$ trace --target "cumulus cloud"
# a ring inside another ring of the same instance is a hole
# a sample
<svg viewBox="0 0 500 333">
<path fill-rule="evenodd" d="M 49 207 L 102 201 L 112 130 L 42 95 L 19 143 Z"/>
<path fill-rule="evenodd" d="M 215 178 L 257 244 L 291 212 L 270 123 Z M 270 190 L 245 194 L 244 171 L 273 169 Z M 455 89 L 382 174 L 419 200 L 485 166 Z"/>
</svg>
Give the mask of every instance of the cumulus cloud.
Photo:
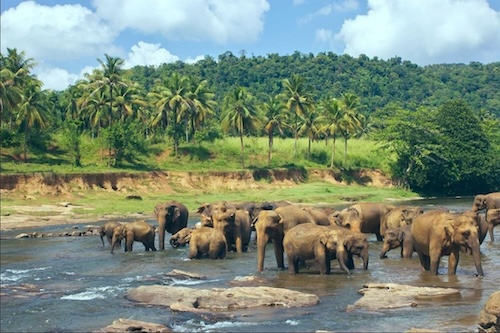
<svg viewBox="0 0 500 333">
<path fill-rule="evenodd" d="M 37 66 L 33 71 L 37 78 L 43 82 L 43 89 L 57 90 L 58 91 L 66 89 L 70 85 L 75 83 L 79 79 L 78 75 L 69 73 L 68 71 L 57 67 Z"/>
<path fill-rule="evenodd" d="M 201 60 L 205 59 L 205 56 L 203 55 L 199 55 L 194 58 L 188 57 L 189 58 L 185 59 L 185 62 L 189 64 L 193 64 Z"/>
<path fill-rule="evenodd" d="M 398 56 L 421 65 L 433 63 L 466 62 L 473 61 L 488 62 L 497 61 L 500 53 L 500 13 L 490 8 L 486 0 L 407 0 L 403 1 L 381 0 L 368 0 L 369 12 L 365 15 L 359 15 L 354 19 L 345 21 L 340 31 L 335 37 L 339 41 L 345 43 L 344 52 L 353 56 L 364 54 L 385 59 Z"/>
<path fill-rule="evenodd" d="M 201 0 L 179 1 L 149 0 L 94 0 L 93 3 L 96 8 L 96 14 L 107 20 L 118 30 L 129 28 L 148 34 L 160 33 L 169 40 L 190 40 L 194 41 L 207 40 L 222 44 L 232 41 L 255 41 L 263 31 L 264 23 L 264 14 L 271 8 L 267 0 Z"/>
<path fill-rule="evenodd" d="M 179 60 L 179 57 L 172 54 L 167 50 L 160 47 L 160 44 L 152 44 L 141 41 L 136 45 L 132 46 L 131 51 L 128 56 L 128 60 L 125 60 L 124 68 L 131 68 L 139 65 L 156 66 L 160 65 L 164 63 L 169 63 L 174 62 Z"/>
<path fill-rule="evenodd" d="M 345 1 L 341 1 L 335 2 L 333 3 L 333 7 L 335 11 L 344 12 L 350 11 L 354 11 L 358 9 L 359 8 L 359 4 L 358 0 L 343 0 Z"/>
<path fill-rule="evenodd" d="M 96 55 L 114 50 L 112 43 L 117 34 L 99 19 L 92 11 L 80 5 L 58 5 L 50 7 L 38 4 L 33 1 L 26 1 L 20 3 L 17 7 L 13 7 L 3 12 L 1 17 L 2 47 L 16 48 L 25 51 L 28 56 L 36 59 L 47 58 L 60 61 L 88 55 Z"/>
</svg>

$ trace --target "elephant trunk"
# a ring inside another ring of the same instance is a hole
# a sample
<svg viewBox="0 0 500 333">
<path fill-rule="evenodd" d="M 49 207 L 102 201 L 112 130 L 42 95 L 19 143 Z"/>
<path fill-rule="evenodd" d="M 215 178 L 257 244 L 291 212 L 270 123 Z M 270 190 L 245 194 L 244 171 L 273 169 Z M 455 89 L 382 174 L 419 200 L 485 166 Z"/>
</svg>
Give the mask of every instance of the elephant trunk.
<svg viewBox="0 0 500 333">
<path fill-rule="evenodd" d="M 164 216 L 158 216 L 158 226 L 159 244 L 159 248 L 160 250 L 164 250 L 165 248 L 165 233 L 166 217 Z"/>
<path fill-rule="evenodd" d="M 479 241 L 477 238 L 475 240 L 470 243 L 472 243 L 470 247 L 472 251 L 472 254 L 474 262 L 478 275 L 479 276 L 483 276 L 483 271 L 481 263 L 481 257 Z"/>
<path fill-rule="evenodd" d="M 177 239 L 173 238 L 170 238 L 170 242 L 169 240 L 171 246 L 174 248 L 176 248 L 180 246 L 179 241 L 178 243 Z"/>
<path fill-rule="evenodd" d="M 382 259 L 387 258 L 386 254 L 390 249 L 389 244 L 385 242 L 384 242 L 380 255 L 380 259 Z"/>
<path fill-rule="evenodd" d="M 257 267 L 258 271 L 262 272 L 264 267 L 265 248 L 269 239 L 269 236 L 265 233 L 259 233 L 257 237 L 258 262 Z"/>
<path fill-rule="evenodd" d="M 368 265 L 369 257 L 368 252 L 369 254 L 368 247 L 367 245 L 362 251 L 360 255 L 363 261 L 363 269 L 366 270 L 368 269 Z"/>
<path fill-rule="evenodd" d="M 336 256 L 339 263 L 340 268 L 345 271 L 348 273 L 346 274 L 350 274 L 350 270 L 349 269 L 346 265 L 347 259 L 347 254 L 345 250 L 343 249 L 336 251 Z"/>
<path fill-rule="evenodd" d="M 112 255 L 114 253 L 114 249 L 117 242 L 117 238 L 114 236 L 113 235 L 112 244 L 111 251 Z"/>
</svg>

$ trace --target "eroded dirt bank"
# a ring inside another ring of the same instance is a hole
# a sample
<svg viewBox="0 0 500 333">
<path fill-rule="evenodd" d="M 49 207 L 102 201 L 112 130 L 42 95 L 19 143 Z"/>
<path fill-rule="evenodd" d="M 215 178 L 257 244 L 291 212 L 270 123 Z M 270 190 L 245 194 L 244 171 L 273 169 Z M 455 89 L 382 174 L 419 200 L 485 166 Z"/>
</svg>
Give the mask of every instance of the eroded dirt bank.
<svg viewBox="0 0 500 333">
<path fill-rule="evenodd" d="M 336 184 L 350 185 L 354 183 L 378 187 L 392 187 L 392 181 L 376 170 L 363 170 L 343 174 L 330 170 L 280 169 L 282 170 L 262 170 L 231 172 L 172 172 L 168 171 L 160 172 L 128 173 L 123 172 L 91 174 L 92 173 L 72 174 L 40 173 L 16 175 L 0 175 L 0 188 L 3 193 L 10 192 L 27 195 L 35 193 L 39 195 L 60 196 L 81 191 L 94 190 L 103 190 L 135 193 L 139 194 L 160 191 L 166 194 L 173 192 L 172 188 L 217 190 L 222 188 L 229 189 L 245 189 L 292 186 L 305 181 L 323 180 Z"/>
</svg>

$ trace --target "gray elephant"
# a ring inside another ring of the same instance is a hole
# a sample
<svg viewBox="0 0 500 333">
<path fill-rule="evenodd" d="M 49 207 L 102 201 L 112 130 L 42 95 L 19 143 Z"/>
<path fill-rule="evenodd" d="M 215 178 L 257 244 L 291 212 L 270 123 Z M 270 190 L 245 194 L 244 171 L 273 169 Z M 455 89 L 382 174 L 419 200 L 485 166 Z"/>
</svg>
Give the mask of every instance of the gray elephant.
<svg viewBox="0 0 500 333">
<path fill-rule="evenodd" d="M 114 221 L 107 221 L 99 230 L 99 232 L 103 247 L 104 245 L 105 247 L 104 241 L 104 237 L 106 237 L 110 246 L 112 245 L 112 240 L 114 228 L 118 226 L 122 224 L 121 223 Z M 120 247 L 121 245 L 121 240 L 119 243 Z"/>
<path fill-rule="evenodd" d="M 402 227 L 406 225 L 411 225 L 415 218 L 423 213 L 422 207 L 416 206 L 397 206 L 392 209 L 385 214 L 381 219 L 380 226 L 380 234 L 383 236 L 386 230 L 390 228 L 397 228 Z"/>
<path fill-rule="evenodd" d="M 411 258 L 414 251 L 414 247 L 413 240 L 411 233 L 411 225 L 405 225 L 400 227 L 394 228 L 389 228 L 385 230 L 384 237 L 384 243 L 380 255 L 381 259 L 388 257 L 386 255 L 388 251 L 401 247 L 401 258 Z"/>
<path fill-rule="evenodd" d="M 483 210 L 487 211 L 486 212 L 490 209 L 500 209 L 500 192 L 491 192 L 493 193 L 485 194 L 479 194 L 475 196 L 474 201 L 472 206 L 472 210 L 473 212 L 477 212 Z"/>
<path fill-rule="evenodd" d="M 327 226 L 332 225 L 328 216 L 325 212 L 317 208 L 311 207 L 303 207 L 302 209 L 308 213 L 313 217 L 315 224 L 320 225 Z"/>
<path fill-rule="evenodd" d="M 224 259 L 226 256 L 228 247 L 224 234 L 219 230 L 208 227 L 204 227 L 191 229 L 186 227 L 174 234 L 171 239 L 175 243 L 181 245 L 189 243 L 189 259 L 199 259 L 205 256 L 207 256 L 212 259 Z"/>
<path fill-rule="evenodd" d="M 357 203 L 341 211 L 336 218 L 338 225 L 345 227 L 357 232 L 370 233 L 374 233 L 376 236 L 378 241 L 382 241 L 382 235 L 380 234 L 381 218 L 395 207 L 379 203 Z"/>
<path fill-rule="evenodd" d="M 274 210 L 264 210 L 260 212 L 258 216 L 253 222 L 254 229 L 256 230 L 258 256 L 257 265 L 258 271 L 263 271 L 264 267 L 265 250 L 269 240 L 272 240 L 273 244 L 278 268 L 284 269 L 284 259 L 283 238 L 287 231 L 297 225 L 304 223 L 310 223 L 314 224 L 314 220 L 311 215 L 298 206 L 292 205 L 288 205 L 286 206 L 279 207 Z"/>
<path fill-rule="evenodd" d="M 295 274 L 299 272 L 299 263 L 308 260 L 315 259 L 319 267 L 320 275 L 329 274 L 331 270 L 331 264 L 332 254 L 335 254 L 341 268 L 349 274 L 350 272 L 346 265 L 347 256 L 344 244 L 342 231 L 325 226 L 310 224 L 300 224 L 290 229 L 283 238 L 283 245 L 288 261 L 288 270 L 290 274 Z"/>
<path fill-rule="evenodd" d="M 189 213 L 187 207 L 183 204 L 174 200 L 166 202 L 157 204 L 154 209 L 154 215 L 156 218 L 158 223 L 159 245 L 160 250 L 164 250 L 165 246 L 165 232 L 172 234 L 174 234 L 183 228 L 187 226 Z"/>
<path fill-rule="evenodd" d="M 251 233 L 251 220 L 248 212 L 243 210 L 228 209 L 224 212 L 212 214 L 213 228 L 219 230 L 224 234 L 228 244 L 229 250 L 235 249 L 237 253 L 246 252 L 250 241 Z"/>
<path fill-rule="evenodd" d="M 486 212 L 486 217 L 485 219 L 487 223 L 490 236 L 490 239 L 493 243 L 494 239 L 494 235 L 493 230 L 495 226 L 500 225 L 500 209 L 494 208 L 496 209 L 489 209 L 487 213 Z"/>
<path fill-rule="evenodd" d="M 132 251 L 132 246 L 134 241 L 142 242 L 145 247 L 146 251 L 152 250 L 153 251 L 157 251 L 154 244 L 155 240 L 155 229 L 156 228 L 144 221 L 136 221 L 115 227 L 113 233 L 111 253 L 115 253 L 114 252 L 115 245 L 123 239 L 125 239 L 126 244 L 125 247 L 125 252 Z"/>
<path fill-rule="evenodd" d="M 449 256 L 448 265 L 448 275 L 455 275 L 459 260 L 461 249 L 471 253 L 479 276 L 483 276 L 478 229 L 476 221 L 471 217 L 464 214 L 455 214 L 437 211 L 431 211 L 418 216 L 411 225 L 411 231 L 414 243 L 415 250 L 419 257 L 420 263 L 423 269 L 437 276 L 440 260 L 442 256 Z"/>
</svg>

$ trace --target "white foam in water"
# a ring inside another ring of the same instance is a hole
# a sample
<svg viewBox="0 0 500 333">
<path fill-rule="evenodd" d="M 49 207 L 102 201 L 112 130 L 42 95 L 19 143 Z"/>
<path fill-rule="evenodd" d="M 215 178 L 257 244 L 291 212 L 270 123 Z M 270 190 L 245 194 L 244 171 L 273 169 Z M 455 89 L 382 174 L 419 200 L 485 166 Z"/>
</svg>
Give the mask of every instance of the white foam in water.
<svg viewBox="0 0 500 333">
<path fill-rule="evenodd" d="M 214 282 L 219 280 L 182 280 L 172 279 L 172 282 L 168 284 L 172 286 L 179 285 L 198 285 L 203 283 Z"/>
<path fill-rule="evenodd" d="M 25 278 L 29 277 L 33 275 L 32 273 L 36 271 L 41 271 L 46 270 L 52 268 L 50 267 L 39 267 L 41 268 L 27 269 L 25 270 L 7 269 L 4 273 L 0 274 L 0 280 L 3 282 L 16 282 L 24 278 Z"/>
<path fill-rule="evenodd" d="M 61 299 L 68 300 L 85 300 L 102 299 L 106 299 L 109 295 L 116 296 L 117 292 L 126 289 L 126 287 L 114 286 L 106 286 L 104 287 L 90 288 L 86 291 L 79 293 L 70 295 L 62 296 Z"/>
<path fill-rule="evenodd" d="M 183 325 L 172 325 L 173 331 L 178 332 L 216 332 L 223 328 L 239 327 L 260 325 L 260 323 L 238 322 L 222 321 L 211 324 L 206 324 L 202 320 L 201 322 L 197 322 L 193 320 L 189 320 Z"/>
<path fill-rule="evenodd" d="M 296 326 L 299 325 L 299 321 L 295 320 L 286 320 L 285 323 L 292 326 Z"/>
</svg>

